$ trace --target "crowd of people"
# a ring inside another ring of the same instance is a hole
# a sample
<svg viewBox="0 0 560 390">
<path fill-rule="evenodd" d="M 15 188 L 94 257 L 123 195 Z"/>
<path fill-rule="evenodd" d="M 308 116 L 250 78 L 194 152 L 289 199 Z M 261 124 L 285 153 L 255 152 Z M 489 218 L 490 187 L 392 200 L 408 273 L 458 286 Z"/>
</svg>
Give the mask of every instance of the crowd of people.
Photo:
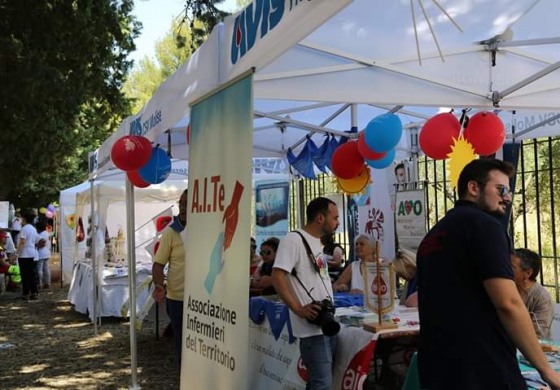
<svg viewBox="0 0 560 390">
<path fill-rule="evenodd" d="M 12 229 L 12 235 L 5 231 L 0 231 L 0 273 L 2 277 L 2 288 L 11 291 L 22 290 L 22 300 L 38 300 L 40 289 L 49 289 L 51 281 L 49 262 L 51 255 L 51 236 L 47 229 L 47 222 L 40 219 L 33 213 L 29 212 L 21 215 L 17 214 L 13 224 L 17 227 Z"/>
<path fill-rule="evenodd" d="M 407 307 L 418 307 L 421 327 L 418 342 L 418 367 L 422 389 L 526 388 L 525 381 L 519 370 L 516 354 L 517 348 L 553 388 L 560 388 L 560 376 L 548 363 L 538 339 L 550 339 L 554 305 L 548 291 L 538 283 L 537 278 L 542 268 L 542 260 L 536 252 L 524 248 L 512 249 L 504 224 L 500 220 L 512 200 L 508 182 L 514 168 L 509 164 L 496 159 L 479 159 L 467 164 L 459 176 L 457 191 L 459 199 L 454 208 L 427 233 L 416 253 L 400 248 L 390 261 L 379 257 L 378 244 L 370 235 L 360 234 L 354 240 L 355 259 L 346 259 L 344 248 L 333 241 L 334 234 L 339 225 L 338 207 L 332 200 L 322 197 L 313 199 L 306 207 L 306 225 L 281 237 L 269 237 L 262 242 L 258 251 L 256 240 L 251 237 L 249 267 L 250 295 L 278 295 L 289 309 L 293 334 L 298 337 L 301 359 L 308 372 L 308 389 L 330 389 L 332 384 L 332 365 L 337 343 L 337 335 L 329 334 L 316 320 L 334 301 L 335 292 L 364 294 L 364 263 L 392 264 L 395 274 L 402 284 L 398 292 L 398 303 Z M 186 190 L 180 200 L 180 214 L 164 233 L 153 267 L 154 299 L 160 302 L 167 298 L 167 309 L 177 343 L 178 359 L 181 355 L 181 344 L 184 254 L 180 233 L 186 225 Z M 25 251 L 27 240 L 32 241 L 27 221 L 24 215 L 18 246 L 24 293 L 36 294 L 35 287 L 29 283 L 30 273 L 28 265 L 33 257 Z M 165 282 L 164 268 L 168 263 L 169 271 Z M 469 367 L 462 365 L 460 361 L 469 361 Z"/>
</svg>

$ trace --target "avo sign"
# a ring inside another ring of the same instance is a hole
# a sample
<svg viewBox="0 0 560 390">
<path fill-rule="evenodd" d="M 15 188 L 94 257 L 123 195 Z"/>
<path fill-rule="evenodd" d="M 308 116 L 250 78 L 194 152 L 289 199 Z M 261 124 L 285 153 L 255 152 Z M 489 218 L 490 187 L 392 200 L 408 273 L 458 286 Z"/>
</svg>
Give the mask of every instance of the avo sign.
<svg viewBox="0 0 560 390">
<path fill-rule="evenodd" d="M 412 213 L 417 216 L 421 214 L 423 209 L 422 204 L 419 200 L 408 200 L 406 201 L 401 201 L 398 207 L 397 215 L 400 216 L 406 216 L 411 214 Z"/>
</svg>

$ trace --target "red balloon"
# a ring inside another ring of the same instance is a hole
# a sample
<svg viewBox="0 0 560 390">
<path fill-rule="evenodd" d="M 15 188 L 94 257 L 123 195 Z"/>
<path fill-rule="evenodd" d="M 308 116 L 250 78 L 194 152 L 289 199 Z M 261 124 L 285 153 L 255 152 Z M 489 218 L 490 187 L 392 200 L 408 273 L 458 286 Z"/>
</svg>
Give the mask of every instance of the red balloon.
<svg viewBox="0 0 560 390">
<path fill-rule="evenodd" d="M 149 186 L 150 184 L 144 181 L 140 176 L 138 171 L 129 171 L 126 173 L 129 181 L 136 187 L 141 188 L 145 188 Z"/>
<path fill-rule="evenodd" d="M 452 151 L 453 138 L 458 138 L 460 133 L 460 124 L 457 118 L 451 113 L 442 113 L 436 115 L 428 120 L 424 125 L 419 135 L 419 144 L 422 151 L 429 157 L 433 159 L 446 159 L 448 154 Z"/>
<path fill-rule="evenodd" d="M 333 173 L 338 177 L 344 179 L 351 179 L 359 175 L 362 170 L 365 163 L 364 159 L 358 150 L 358 143 L 354 141 L 348 141 L 336 148 L 333 154 L 331 164 Z"/>
<path fill-rule="evenodd" d="M 385 156 L 387 152 L 376 152 L 370 149 L 365 141 L 365 135 L 364 131 L 361 131 L 358 136 L 358 140 L 357 142 L 358 146 L 358 150 L 359 152 L 365 160 L 378 160 L 384 157 L 386 157 Z"/>
<path fill-rule="evenodd" d="M 150 159 L 152 152 L 152 146 L 150 141 L 146 138 L 142 136 L 128 135 L 120 138 L 115 142 L 111 150 L 111 159 L 116 167 L 124 171 L 135 171 L 143 167 Z"/>
<path fill-rule="evenodd" d="M 171 216 L 161 216 L 156 219 L 156 229 L 157 233 L 159 233 L 165 229 L 169 223 L 171 223 L 173 219 Z"/>
<path fill-rule="evenodd" d="M 477 154 L 484 156 L 490 155 L 497 152 L 503 144 L 505 140 L 505 126 L 499 117 L 495 113 L 484 111 L 482 112 L 478 112 L 469 119 L 468 125 L 464 132 L 465 139 L 469 141 Z"/>
</svg>

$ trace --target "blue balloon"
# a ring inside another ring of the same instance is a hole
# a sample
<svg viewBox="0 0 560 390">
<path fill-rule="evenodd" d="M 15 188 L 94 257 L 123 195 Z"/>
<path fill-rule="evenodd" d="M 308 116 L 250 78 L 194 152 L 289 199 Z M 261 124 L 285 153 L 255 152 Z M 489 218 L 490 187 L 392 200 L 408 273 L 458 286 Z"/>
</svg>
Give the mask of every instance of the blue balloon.
<svg viewBox="0 0 560 390">
<path fill-rule="evenodd" d="M 396 153 L 396 149 L 392 149 L 388 151 L 384 157 L 378 160 L 365 160 L 367 164 L 368 165 L 373 168 L 378 169 L 383 169 L 391 165 L 393 162 L 395 158 Z"/>
<path fill-rule="evenodd" d="M 373 118 L 367 125 L 365 129 L 364 136 L 365 142 L 370 149 L 376 152 L 386 152 L 394 148 L 399 142 L 402 135 L 402 124 L 400 119 L 397 115 L 390 113 L 386 113 Z"/>
<path fill-rule="evenodd" d="M 166 180 L 169 175 L 171 171 L 171 161 L 169 157 L 166 152 L 162 149 L 158 147 L 154 147 L 152 153 L 150 160 L 143 167 L 138 170 L 139 175 L 146 183 L 153 184 L 158 184 Z"/>
</svg>

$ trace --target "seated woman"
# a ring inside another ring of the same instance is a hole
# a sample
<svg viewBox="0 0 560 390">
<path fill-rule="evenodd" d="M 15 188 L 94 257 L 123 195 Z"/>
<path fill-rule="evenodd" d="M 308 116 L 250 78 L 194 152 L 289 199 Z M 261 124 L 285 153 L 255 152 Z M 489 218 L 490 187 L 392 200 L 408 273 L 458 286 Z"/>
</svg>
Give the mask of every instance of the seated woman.
<svg viewBox="0 0 560 390">
<path fill-rule="evenodd" d="M 277 294 L 272 284 L 271 274 L 276 254 L 279 244 L 279 239 L 275 237 L 270 237 L 262 243 L 260 253 L 262 261 L 259 264 L 251 280 L 250 288 L 253 295 L 270 295 Z"/>
<path fill-rule="evenodd" d="M 397 276 L 405 281 L 399 300 L 399 304 L 409 307 L 417 307 L 418 305 L 417 283 L 416 274 L 416 256 L 413 252 L 403 249 L 397 251 L 396 257 L 392 261 Z"/>
<path fill-rule="evenodd" d="M 355 252 L 357 260 L 352 262 L 342 273 L 338 279 L 333 285 L 333 291 L 338 292 L 343 292 L 350 291 L 351 294 L 362 294 L 364 289 L 361 265 L 362 261 L 367 262 L 375 261 L 375 240 L 371 237 L 364 234 L 359 234 L 355 240 Z"/>
<path fill-rule="evenodd" d="M 256 271 L 258 266 L 261 261 L 261 259 L 256 253 L 257 246 L 255 238 L 251 237 L 250 238 L 250 267 L 249 276 L 253 276 Z"/>
<path fill-rule="evenodd" d="M 554 309 L 553 302 L 550 295 L 546 289 L 536 281 L 542 266 L 542 261 L 540 256 L 536 253 L 528 249 L 520 248 L 514 251 L 511 255 L 511 259 L 515 282 L 518 290 L 530 314 L 536 333 L 539 338 L 550 339 L 550 330 L 554 313 Z"/>
</svg>

